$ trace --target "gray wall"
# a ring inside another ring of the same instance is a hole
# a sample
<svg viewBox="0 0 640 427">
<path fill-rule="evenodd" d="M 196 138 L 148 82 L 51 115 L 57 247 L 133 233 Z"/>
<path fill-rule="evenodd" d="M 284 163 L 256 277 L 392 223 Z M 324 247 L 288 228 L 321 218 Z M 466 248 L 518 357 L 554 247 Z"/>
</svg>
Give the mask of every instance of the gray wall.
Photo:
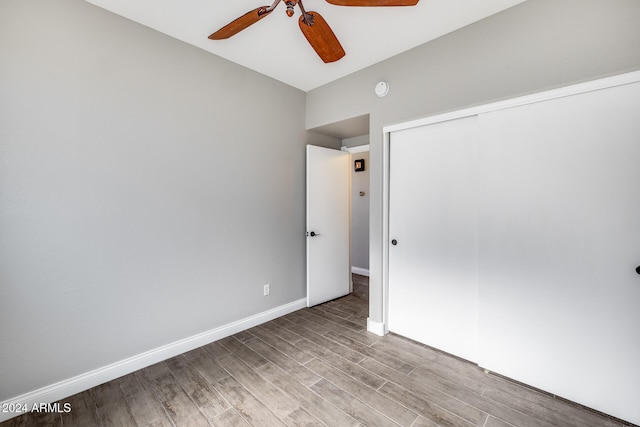
<svg viewBox="0 0 640 427">
<path fill-rule="evenodd" d="M 339 148 L 340 140 L 309 134 L 304 130 L 305 93 L 165 36 L 79 0 L 1 0 L 0 5 L 0 295 L 0 401 L 59 381 L 305 297 L 304 148 L 307 141 Z M 271 283 L 271 296 L 262 297 L 262 285 Z"/>
<path fill-rule="evenodd" d="M 314 128 L 351 117 L 370 114 L 371 197 L 370 252 L 370 318 L 378 323 L 383 321 L 382 289 L 383 171 L 382 126 L 448 111 L 607 76 L 640 69 L 640 2 L 636 0 L 529 0 L 519 5 L 436 40 L 307 93 L 306 128 Z M 390 92 L 385 98 L 377 98 L 373 91 L 376 81 L 385 80 L 390 83 Z"/>
<path fill-rule="evenodd" d="M 351 154 L 351 262 L 351 266 L 364 270 L 369 270 L 369 189 L 370 185 L 369 160 L 369 151 Z M 355 172 L 353 166 L 355 159 L 364 159 L 365 163 L 365 171 Z M 364 195 L 360 195 L 362 191 Z"/>
</svg>

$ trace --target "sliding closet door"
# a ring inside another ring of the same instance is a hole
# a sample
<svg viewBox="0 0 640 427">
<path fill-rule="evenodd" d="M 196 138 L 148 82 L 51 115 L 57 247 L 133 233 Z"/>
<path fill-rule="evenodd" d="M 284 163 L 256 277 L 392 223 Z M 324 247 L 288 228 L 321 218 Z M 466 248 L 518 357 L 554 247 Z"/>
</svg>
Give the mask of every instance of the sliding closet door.
<svg viewBox="0 0 640 427">
<path fill-rule="evenodd" d="M 640 82 L 483 114 L 479 117 L 483 138 L 480 155 L 479 254 L 480 365 L 494 371 L 588 406 L 636 423 L 640 422 L 640 276 L 636 271 L 640 261 Z"/>
<path fill-rule="evenodd" d="M 477 117 L 470 117 L 394 132 L 390 135 L 390 210 L 389 289 L 388 322 L 390 331 L 424 343 L 469 360 L 476 360 L 477 342 Z"/>
</svg>

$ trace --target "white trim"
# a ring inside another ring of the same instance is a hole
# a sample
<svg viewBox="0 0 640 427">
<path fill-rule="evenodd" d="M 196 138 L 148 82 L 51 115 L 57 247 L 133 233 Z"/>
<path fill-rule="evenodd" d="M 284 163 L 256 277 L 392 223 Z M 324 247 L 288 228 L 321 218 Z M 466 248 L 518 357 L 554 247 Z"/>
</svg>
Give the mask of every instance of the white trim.
<svg viewBox="0 0 640 427">
<path fill-rule="evenodd" d="M 228 324 L 154 349 L 56 383 L 38 389 L 7 400 L 0 403 L 1 407 L 22 406 L 26 404 L 27 408 L 31 408 L 34 404 L 51 403 L 65 398 L 159 362 L 181 354 L 290 313 L 306 307 L 306 298 L 298 300 Z M 20 413 L 9 413 L 0 411 L 0 422 L 20 415 Z"/>
<path fill-rule="evenodd" d="M 364 276 L 369 277 L 370 275 L 369 269 L 366 269 L 358 267 L 352 266 L 351 268 L 351 272 L 354 274 L 356 274 Z"/>
<path fill-rule="evenodd" d="M 390 222 L 389 218 L 390 204 L 390 132 L 383 132 L 382 145 L 382 160 L 383 164 L 382 175 L 382 256 L 381 264 L 382 270 L 382 312 L 381 319 L 384 326 L 384 333 L 388 332 L 389 318 L 388 320 L 389 286 L 389 247 L 391 238 L 389 228 Z"/>
<path fill-rule="evenodd" d="M 370 318 L 367 318 L 367 331 L 375 334 L 379 336 L 384 336 L 386 333 L 385 325 L 386 324 L 375 321 Z"/>
<path fill-rule="evenodd" d="M 355 153 L 367 152 L 370 151 L 370 146 L 371 145 L 367 144 L 366 145 L 362 145 L 350 147 L 344 147 L 346 146 L 341 147 L 341 150 L 352 154 Z"/>
<path fill-rule="evenodd" d="M 573 85 L 514 98 L 459 110 L 383 127 L 383 132 L 388 133 L 460 118 L 475 115 L 526 105 L 579 94 L 623 85 L 638 82 L 640 81 L 640 71 L 632 72 Z"/>
</svg>

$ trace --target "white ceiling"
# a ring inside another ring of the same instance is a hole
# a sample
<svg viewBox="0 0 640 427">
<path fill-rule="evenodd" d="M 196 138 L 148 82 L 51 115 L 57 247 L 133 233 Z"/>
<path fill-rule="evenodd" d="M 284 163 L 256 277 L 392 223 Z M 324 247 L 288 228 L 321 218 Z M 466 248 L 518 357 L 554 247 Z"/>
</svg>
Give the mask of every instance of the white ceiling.
<svg viewBox="0 0 640 427">
<path fill-rule="evenodd" d="M 299 8 L 293 18 L 286 17 L 286 7 L 282 3 L 267 17 L 227 40 L 214 41 L 208 39 L 208 35 L 245 13 L 262 5 L 271 5 L 271 0 L 85 0 L 91 3 L 173 37 L 305 91 L 310 90 L 422 44 L 520 3 L 526 0 L 421 0 L 415 7 L 344 7 L 331 5 L 323 0 L 303 0 L 306 10 L 319 12 L 332 28 L 346 52 L 346 56 L 335 63 L 324 64 L 300 32 L 297 21 Z"/>
</svg>

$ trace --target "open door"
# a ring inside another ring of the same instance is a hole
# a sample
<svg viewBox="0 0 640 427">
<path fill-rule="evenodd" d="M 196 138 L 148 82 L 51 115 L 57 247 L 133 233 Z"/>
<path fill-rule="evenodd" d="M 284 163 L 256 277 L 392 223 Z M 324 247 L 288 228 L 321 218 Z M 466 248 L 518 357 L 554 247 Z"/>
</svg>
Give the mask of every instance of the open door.
<svg viewBox="0 0 640 427">
<path fill-rule="evenodd" d="M 313 306 L 346 295 L 350 292 L 349 214 L 349 153 L 315 146 L 307 146 L 307 180 L 306 184 L 307 194 L 306 216 L 307 230 L 307 306 Z"/>
</svg>

